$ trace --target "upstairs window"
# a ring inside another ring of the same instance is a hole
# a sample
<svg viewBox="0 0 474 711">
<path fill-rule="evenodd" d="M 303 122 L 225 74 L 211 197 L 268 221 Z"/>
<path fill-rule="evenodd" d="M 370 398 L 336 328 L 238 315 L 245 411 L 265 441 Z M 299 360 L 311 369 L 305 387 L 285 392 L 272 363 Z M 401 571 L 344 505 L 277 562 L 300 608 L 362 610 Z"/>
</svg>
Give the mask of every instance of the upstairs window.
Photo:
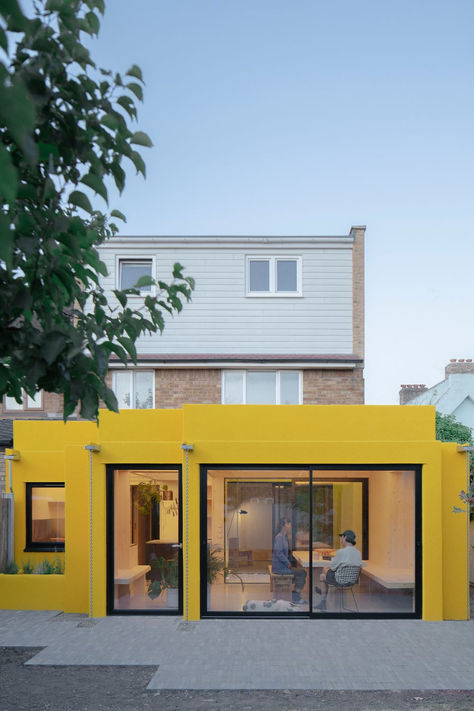
<svg viewBox="0 0 474 711">
<path fill-rule="evenodd" d="M 153 261 L 151 258 L 147 259 L 120 259 L 118 261 L 118 288 L 122 290 L 135 287 L 138 281 L 142 277 L 153 277 Z M 140 293 L 144 295 L 151 294 L 152 290 L 152 285 L 139 287 Z"/>
<path fill-rule="evenodd" d="M 29 396 L 24 390 L 22 393 L 22 402 L 18 403 L 14 397 L 4 396 L 3 403 L 5 413 L 6 412 L 20 412 L 34 410 L 43 410 L 43 395 L 42 390 L 33 396 Z"/>
<path fill-rule="evenodd" d="M 120 409 L 146 409 L 154 407 L 154 371 L 138 371 L 117 371 L 113 373 L 112 380 L 112 390 L 117 398 Z"/>
<path fill-rule="evenodd" d="M 301 257 L 276 256 L 268 257 L 247 257 L 247 296 L 301 296 Z"/>
<path fill-rule="evenodd" d="M 247 371 L 229 370 L 223 371 L 222 394 L 222 404 L 302 404 L 301 371 Z"/>
</svg>

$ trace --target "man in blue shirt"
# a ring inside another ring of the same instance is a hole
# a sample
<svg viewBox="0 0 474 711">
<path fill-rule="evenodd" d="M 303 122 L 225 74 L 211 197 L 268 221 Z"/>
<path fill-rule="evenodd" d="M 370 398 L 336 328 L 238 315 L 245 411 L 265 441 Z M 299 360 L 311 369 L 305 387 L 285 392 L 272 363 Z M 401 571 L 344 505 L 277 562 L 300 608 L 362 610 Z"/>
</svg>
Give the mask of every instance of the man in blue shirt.
<svg viewBox="0 0 474 711">
<path fill-rule="evenodd" d="M 291 530 L 291 521 L 287 518 L 282 518 L 279 523 L 278 530 L 274 541 L 272 561 L 272 573 L 289 575 L 293 575 L 294 590 L 292 594 L 292 599 L 293 603 L 303 605 L 308 604 L 301 596 L 301 591 L 304 587 L 306 579 L 306 571 L 302 568 L 296 567 L 296 561 L 290 550 L 289 537 Z"/>
</svg>

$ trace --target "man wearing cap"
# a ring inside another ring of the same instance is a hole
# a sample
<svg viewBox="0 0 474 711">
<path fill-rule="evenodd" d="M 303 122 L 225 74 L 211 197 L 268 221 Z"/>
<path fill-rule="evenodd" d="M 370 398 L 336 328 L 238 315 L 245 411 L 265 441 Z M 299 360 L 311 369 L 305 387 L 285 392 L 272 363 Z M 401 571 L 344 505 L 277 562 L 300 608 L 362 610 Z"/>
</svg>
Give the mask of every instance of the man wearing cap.
<svg viewBox="0 0 474 711">
<path fill-rule="evenodd" d="M 320 604 L 315 606 L 316 609 L 322 610 L 326 610 L 327 604 L 328 583 L 337 585 L 335 572 L 340 565 L 345 565 L 362 566 L 362 559 L 360 551 L 355 548 L 356 538 L 354 531 L 348 529 L 339 534 L 342 546 L 331 561 L 330 567 L 325 567 L 320 577 L 320 587 L 315 586 L 315 591 L 321 595 L 321 600 Z"/>
</svg>

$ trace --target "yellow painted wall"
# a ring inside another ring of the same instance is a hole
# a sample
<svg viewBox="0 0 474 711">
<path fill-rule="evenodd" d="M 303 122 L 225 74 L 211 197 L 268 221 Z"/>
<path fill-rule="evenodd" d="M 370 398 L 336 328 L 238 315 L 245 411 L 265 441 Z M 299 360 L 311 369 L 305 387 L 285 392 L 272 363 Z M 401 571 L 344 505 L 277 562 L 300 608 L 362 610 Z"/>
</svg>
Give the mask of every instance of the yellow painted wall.
<svg viewBox="0 0 474 711">
<path fill-rule="evenodd" d="M 465 516 L 450 514 L 459 490 L 465 487 L 465 455 L 458 453 L 454 445 L 442 445 L 434 439 L 434 407 L 360 406 L 249 406 L 189 405 L 180 410 L 123 411 L 120 415 L 101 412 L 100 424 L 16 421 L 14 433 L 15 448 L 21 452 L 21 461 L 13 463 L 13 482 L 15 494 L 15 556 L 21 560 L 25 526 L 24 483 L 30 481 L 66 481 L 66 573 L 51 583 L 48 575 L 33 588 L 23 576 L 0 576 L 0 594 L 3 608 L 33 607 L 40 609 L 62 609 L 68 612 L 87 612 L 89 604 L 89 455 L 83 446 L 90 442 L 100 443 L 102 452 L 92 455 L 94 544 L 93 549 L 94 617 L 106 614 L 106 523 L 105 468 L 107 464 L 158 464 L 183 466 L 183 498 L 187 493 L 182 442 L 192 443 L 195 449 L 189 456 L 188 500 L 189 556 L 189 577 L 186 581 L 189 619 L 199 619 L 199 550 L 200 546 L 199 469 L 201 463 L 213 465 L 242 464 L 421 464 L 423 468 L 422 510 L 423 558 L 423 619 L 465 619 L 467 615 L 467 530 Z M 184 527 L 186 523 L 186 510 L 183 505 Z"/>
</svg>

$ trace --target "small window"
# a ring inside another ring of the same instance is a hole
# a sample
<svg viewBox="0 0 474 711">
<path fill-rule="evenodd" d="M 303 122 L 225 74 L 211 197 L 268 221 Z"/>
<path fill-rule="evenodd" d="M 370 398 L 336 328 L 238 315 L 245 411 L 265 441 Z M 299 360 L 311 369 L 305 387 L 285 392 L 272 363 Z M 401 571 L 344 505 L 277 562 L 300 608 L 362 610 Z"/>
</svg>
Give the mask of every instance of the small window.
<svg viewBox="0 0 474 711">
<path fill-rule="evenodd" d="M 247 257 L 247 296 L 301 296 L 301 257 L 261 257 Z"/>
<path fill-rule="evenodd" d="M 65 547 L 65 483 L 26 483 L 26 544 L 25 551 L 63 551 Z"/>
<path fill-rule="evenodd" d="M 125 289 L 134 288 L 140 278 L 145 276 L 149 277 L 153 277 L 153 259 L 134 260 L 124 259 L 119 259 L 119 280 L 118 289 Z M 140 293 L 145 295 L 152 293 L 152 285 L 140 287 Z"/>
<path fill-rule="evenodd" d="M 43 410 L 43 395 L 42 390 L 33 396 L 28 395 L 25 391 L 22 391 L 22 403 L 18 403 L 14 397 L 6 396 L 4 398 L 4 411 L 18 412 L 22 411 L 39 410 Z"/>
<path fill-rule="evenodd" d="M 223 371 L 222 394 L 222 404 L 301 404 L 301 371 L 247 371 L 229 370 Z"/>
<path fill-rule="evenodd" d="M 140 371 L 117 371 L 113 373 L 112 386 L 113 391 L 117 398 L 120 409 L 148 409 L 154 407 L 154 371 Z"/>
</svg>

